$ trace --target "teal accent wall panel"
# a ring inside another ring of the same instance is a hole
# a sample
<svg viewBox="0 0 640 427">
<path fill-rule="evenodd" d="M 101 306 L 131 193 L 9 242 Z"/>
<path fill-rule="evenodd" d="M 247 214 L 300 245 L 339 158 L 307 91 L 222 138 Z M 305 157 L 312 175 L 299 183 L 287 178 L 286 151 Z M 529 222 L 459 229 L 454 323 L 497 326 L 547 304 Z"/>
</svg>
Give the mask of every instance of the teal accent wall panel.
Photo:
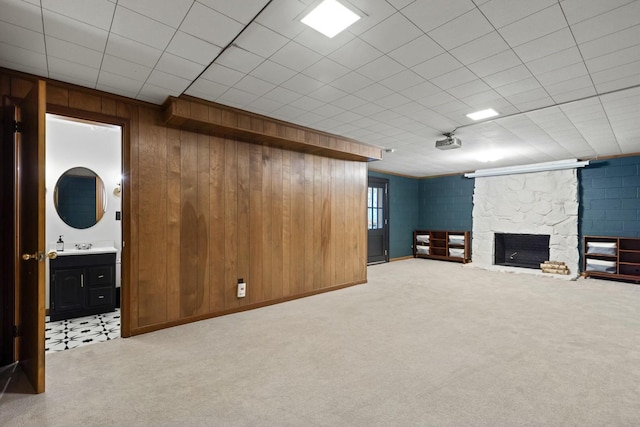
<svg viewBox="0 0 640 427">
<path fill-rule="evenodd" d="M 474 183 L 474 179 L 466 178 L 461 175 L 420 179 L 420 214 L 419 229 L 437 230 L 472 231 L 472 218 Z"/>
<path fill-rule="evenodd" d="M 589 165 L 579 170 L 579 195 L 580 199 L 579 218 L 579 229 L 581 237 L 586 235 L 632 237 L 640 237 L 640 156 L 591 161 Z"/>
</svg>

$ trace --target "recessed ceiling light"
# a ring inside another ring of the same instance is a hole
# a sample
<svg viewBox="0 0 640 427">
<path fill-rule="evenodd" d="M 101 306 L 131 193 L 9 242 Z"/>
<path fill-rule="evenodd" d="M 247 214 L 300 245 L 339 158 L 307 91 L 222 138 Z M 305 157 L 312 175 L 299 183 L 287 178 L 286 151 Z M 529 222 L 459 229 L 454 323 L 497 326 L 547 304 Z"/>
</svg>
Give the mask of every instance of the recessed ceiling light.
<svg viewBox="0 0 640 427">
<path fill-rule="evenodd" d="M 467 114 L 467 118 L 468 117 L 475 121 L 480 120 L 487 118 L 492 117 L 499 115 L 499 113 L 493 109 L 489 108 L 491 109 L 487 109 L 479 111 L 469 114 Z"/>
<path fill-rule="evenodd" d="M 332 38 L 361 18 L 359 16 L 335 0 L 325 0 L 320 4 L 301 20 L 301 22 L 330 38 Z"/>
</svg>

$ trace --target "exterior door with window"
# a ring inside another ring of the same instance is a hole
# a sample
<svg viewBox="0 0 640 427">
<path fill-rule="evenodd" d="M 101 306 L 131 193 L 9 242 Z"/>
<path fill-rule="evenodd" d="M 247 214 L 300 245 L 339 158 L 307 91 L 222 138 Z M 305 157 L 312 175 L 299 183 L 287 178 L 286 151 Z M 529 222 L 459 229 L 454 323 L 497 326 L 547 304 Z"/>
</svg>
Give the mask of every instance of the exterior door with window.
<svg viewBox="0 0 640 427">
<path fill-rule="evenodd" d="M 388 248 L 389 244 L 388 221 L 388 180 L 379 178 L 369 177 L 368 180 L 367 206 L 368 226 L 368 264 L 383 262 L 389 262 L 389 257 Z"/>
</svg>

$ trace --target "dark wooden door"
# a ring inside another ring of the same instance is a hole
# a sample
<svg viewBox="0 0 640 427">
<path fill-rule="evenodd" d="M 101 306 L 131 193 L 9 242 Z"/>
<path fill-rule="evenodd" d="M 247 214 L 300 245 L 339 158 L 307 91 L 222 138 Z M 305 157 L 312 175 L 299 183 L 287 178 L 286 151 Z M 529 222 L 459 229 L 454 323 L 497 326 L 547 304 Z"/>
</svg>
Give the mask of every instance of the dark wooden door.
<svg viewBox="0 0 640 427">
<path fill-rule="evenodd" d="M 379 178 L 369 177 L 368 182 L 367 210 L 368 224 L 368 263 L 388 262 L 389 258 L 388 250 L 389 242 L 388 203 L 388 180 Z"/>
<path fill-rule="evenodd" d="M 36 393 L 44 393 L 45 385 L 45 261 L 45 134 L 46 88 L 44 81 L 39 81 L 17 108 L 18 130 L 15 135 L 16 151 L 16 231 L 16 274 L 18 334 L 17 350 L 18 360 Z"/>
</svg>

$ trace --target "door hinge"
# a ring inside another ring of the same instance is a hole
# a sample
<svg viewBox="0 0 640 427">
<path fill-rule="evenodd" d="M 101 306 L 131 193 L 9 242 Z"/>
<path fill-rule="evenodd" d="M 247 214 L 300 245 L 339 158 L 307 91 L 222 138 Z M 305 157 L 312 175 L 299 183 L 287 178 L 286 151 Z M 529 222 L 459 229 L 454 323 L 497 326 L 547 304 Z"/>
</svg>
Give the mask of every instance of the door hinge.
<svg viewBox="0 0 640 427">
<path fill-rule="evenodd" d="M 388 219 L 385 218 L 384 223 L 386 225 L 388 225 Z"/>
<path fill-rule="evenodd" d="M 15 338 L 19 336 L 19 331 L 20 333 L 18 325 L 14 325 L 13 328 L 13 337 Z"/>
<path fill-rule="evenodd" d="M 388 254 L 388 250 L 385 249 L 384 252 L 385 256 L 389 255 Z"/>
<path fill-rule="evenodd" d="M 22 122 L 14 120 L 13 125 L 14 123 L 14 133 L 21 133 L 22 131 Z"/>
</svg>

